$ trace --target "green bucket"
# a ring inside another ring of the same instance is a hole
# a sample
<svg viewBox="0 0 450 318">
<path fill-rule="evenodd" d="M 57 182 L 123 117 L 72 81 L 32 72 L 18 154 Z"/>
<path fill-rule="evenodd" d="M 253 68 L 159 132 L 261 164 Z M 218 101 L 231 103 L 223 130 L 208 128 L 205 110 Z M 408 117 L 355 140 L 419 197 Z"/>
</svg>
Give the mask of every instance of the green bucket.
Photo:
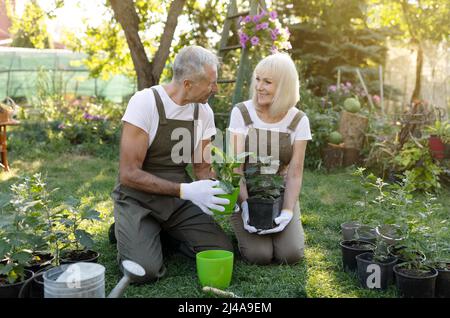
<svg viewBox="0 0 450 318">
<path fill-rule="evenodd" d="M 222 250 L 206 250 L 196 254 L 197 273 L 202 287 L 207 286 L 222 289 L 226 289 L 230 284 L 232 276 L 234 255 L 233 252 Z"/>
<path fill-rule="evenodd" d="M 231 214 L 234 212 L 236 203 L 239 195 L 240 189 L 240 187 L 236 187 L 233 192 L 229 194 L 224 194 L 216 195 L 217 197 L 224 198 L 228 199 L 230 202 L 228 205 L 224 205 L 225 210 L 224 211 L 220 211 L 213 209 L 211 209 L 214 214 L 219 215 L 226 215 Z"/>
</svg>

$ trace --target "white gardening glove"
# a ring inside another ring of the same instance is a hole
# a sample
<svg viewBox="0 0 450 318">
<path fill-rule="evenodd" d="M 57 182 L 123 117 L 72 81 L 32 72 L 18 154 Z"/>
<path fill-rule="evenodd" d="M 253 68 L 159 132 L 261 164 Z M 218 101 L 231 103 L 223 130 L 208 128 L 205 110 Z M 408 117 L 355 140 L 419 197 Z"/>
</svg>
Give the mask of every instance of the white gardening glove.
<svg viewBox="0 0 450 318">
<path fill-rule="evenodd" d="M 180 198 L 185 200 L 189 200 L 196 205 L 205 213 L 209 215 L 213 215 L 213 213 L 210 209 L 218 210 L 222 212 L 226 209 L 221 205 L 225 205 L 230 203 L 228 199 L 216 197 L 215 195 L 222 194 L 227 194 L 223 189 L 219 187 L 215 188 L 215 186 L 219 185 L 219 181 L 207 180 L 202 180 L 189 183 L 180 183 Z"/>
<path fill-rule="evenodd" d="M 257 229 L 255 227 L 248 224 L 249 220 L 249 212 L 248 205 L 247 201 L 243 201 L 241 204 L 241 211 L 242 209 L 241 215 L 243 222 L 244 229 L 248 231 L 249 233 L 253 233 L 257 232 Z"/>
<path fill-rule="evenodd" d="M 261 235 L 275 233 L 283 231 L 284 229 L 292 219 L 293 213 L 291 210 L 287 209 L 283 209 L 278 217 L 274 219 L 275 224 L 279 225 L 274 228 L 268 230 L 264 230 L 257 233 Z"/>
</svg>

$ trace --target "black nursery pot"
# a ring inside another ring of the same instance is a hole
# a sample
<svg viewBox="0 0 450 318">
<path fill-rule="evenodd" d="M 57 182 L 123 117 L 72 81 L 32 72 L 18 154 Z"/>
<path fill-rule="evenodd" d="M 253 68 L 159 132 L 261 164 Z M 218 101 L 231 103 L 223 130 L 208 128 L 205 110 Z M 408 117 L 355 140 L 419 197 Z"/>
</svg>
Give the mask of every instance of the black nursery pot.
<svg viewBox="0 0 450 318">
<path fill-rule="evenodd" d="M 393 246 L 388 246 L 388 251 L 389 255 L 397 257 L 397 264 L 405 263 L 411 261 L 406 259 L 401 255 L 401 250 L 405 249 L 407 247 L 403 245 L 391 245 Z M 421 263 L 425 262 L 426 258 L 425 254 L 423 252 L 419 251 L 415 251 L 416 259 L 416 260 L 421 262 Z"/>
<path fill-rule="evenodd" d="M 436 277 L 435 296 L 437 298 L 450 298 L 450 262 L 443 262 L 446 264 L 447 268 L 445 269 L 437 268 L 438 274 L 437 279 Z"/>
<path fill-rule="evenodd" d="M 45 268 L 50 266 L 52 261 L 54 260 L 54 256 L 50 253 L 44 252 L 36 252 L 32 255 L 39 256 L 41 260 L 42 261 L 33 263 L 29 266 L 28 266 L 24 268 L 30 270 L 36 273 Z"/>
<path fill-rule="evenodd" d="M 372 289 L 383 290 L 387 289 L 389 285 L 393 283 L 394 279 L 393 267 L 396 265 L 397 259 L 396 257 L 389 257 L 384 263 L 378 262 L 373 260 L 374 252 L 368 252 L 356 256 L 358 275 L 361 285 L 365 288 Z"/>
<path fill-rule="evenodd" d="M 87 249 L 89 250 L 74 250 L 68 251 L 61 256 L 60 265 L 66 264 L 70 264 L 78 262 L 88 262 L 97 263 L 100 255 L 98 252 L 91 250 Z"/>
<path fill-rule="evenodd" d="M 17 298 L 19 295 L 21 289 L 25 282 L 26 282 L 33 277 L 34 273 L 33 272 L 29 270 L 25 270 L 25 277 L 23 281 L 12 284 L 10 284 L 0 285 L 0 298 Z"/>
<path fill-rule="evenodd" d="M 275 226 L 274 219 L 279 216 L 281 209 L 282 200 L 280 196 L 274 200 L 258 198 L 248 198 L 247 200 L 249 211 L 249 225 L 253 226 L 258 229 L 265 230 L 273 228 Z"/>
<path fill-rule="evenodd" d="M 438 275 L 438 271 L 431 267 L 425 266 L 429 271 L 418 276 L 416 271 L 407 271 L 404 267 L 406 263 L 402 263 L 394 266 L 393 270 L 395 274 L 396 280 L 396 284 L 399 291 L 400 296 L 404 298 L 431 298 L 435 296 L 435 291 L 436 279 Z"/>
<path fill-rule="evenodd" d="M 356 271 L 357 267 L 356 256 L 368 252 L 372 252 L 376 248 L 375 244 L 369 242 L 357 240 L 349 240 L 340 242 L 342 253 L 342 257 L 344 270 L 349 271 Z"/>
</svg>

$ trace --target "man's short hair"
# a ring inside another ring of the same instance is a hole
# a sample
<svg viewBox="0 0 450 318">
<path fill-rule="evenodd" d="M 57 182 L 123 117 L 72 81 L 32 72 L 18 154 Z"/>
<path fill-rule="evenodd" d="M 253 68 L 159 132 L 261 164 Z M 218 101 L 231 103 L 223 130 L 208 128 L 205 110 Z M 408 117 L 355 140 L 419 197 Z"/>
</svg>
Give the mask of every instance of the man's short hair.
<svg viewBox="0 0 450 318">
<path fill-rule="evenodd" d="M 177 82 L 181 82 L 186 79 L 192 80 L 196 80 L 204 78 L 206 76 L 204 68 L 207 65 L 218 67 L 219 63 L 217 56 L 204 48 L 199 46 L 190 46 L 182 48 L 176 56 L 173 65 L 173 79 Z"/>
</svg>

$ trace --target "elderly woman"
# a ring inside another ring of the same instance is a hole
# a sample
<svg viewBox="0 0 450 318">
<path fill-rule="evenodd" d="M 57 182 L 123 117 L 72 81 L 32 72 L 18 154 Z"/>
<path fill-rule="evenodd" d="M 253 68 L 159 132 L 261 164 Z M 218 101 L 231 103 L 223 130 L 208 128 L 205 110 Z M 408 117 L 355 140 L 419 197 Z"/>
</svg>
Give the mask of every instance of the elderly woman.
<svg viewBox="0 0 450 318">
<path fill-rule="evenodd" d="M 299 197 L 302 181 L 304 160 L 307 141 L 312 139 L 308 119 L 304 113 L 295 107 L 299 99 L 299 80 L 295 65 L 291 58 L 287 54 L 277 53 L 265 58 L 258 63 L 253 74 L 251 88 L 251 99 L 237 105 L 232 109 L 229 128 L 231 135 L 231 147 L 237 153 L 256 150 L 258 156 L 271 155 L 273 159 L 279 159 L 279 165 L 274 172 L 284 177 L 285 185 L 282 208 L 279 215 L 275 220 L 276 227 L 268 230 L 261 230 L 249 225 L 248 191 L 245 181 L 241 183 L 239 198 L 241 209 L 231 215 L 231 223 L 237 238 L 240 252 L 243 258 L 252 264 L 268 264 L 272 262 L 292 264 L 297 262 L 304 256 L 304 234 L 300 218 Z M 249 158 L 241 167 L 240 173 L 249 167 Z M 267 145 L 261 144 L 261 136 L 269 134 L 270 138 L 265 138 Z M 271 149 L 271 153 L 267 153 L 267 149 Z M 258 139 L 251 140 L 256 135 Z"/>
</svg>

